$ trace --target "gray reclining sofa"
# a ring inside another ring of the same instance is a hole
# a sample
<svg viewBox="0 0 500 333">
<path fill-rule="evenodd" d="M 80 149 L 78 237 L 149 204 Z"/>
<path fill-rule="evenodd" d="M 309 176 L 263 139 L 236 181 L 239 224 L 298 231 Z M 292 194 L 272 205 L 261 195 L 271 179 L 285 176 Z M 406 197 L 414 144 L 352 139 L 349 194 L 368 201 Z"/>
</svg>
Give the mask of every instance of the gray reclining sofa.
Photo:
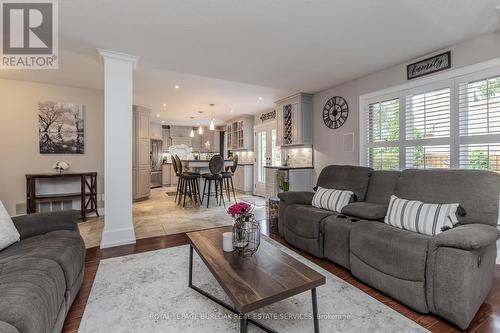
<svg viewBox="0 0 500 333">
<path fill-rule="evenodd" d="M 61 212 L 31 214 L 12 218 L 21 236 L 21 241 L 10 246 L 0 252 L 0 333 L 55 333 L 61 332 L 65 318 L 82 284 L 84 272 L 85 246 L 76 226 L 79 214 L 77 211 L 59 211 Z"/>
<path fill-rule="evenodd" d="M 317 257 L 328 259 L 350 270 L 355 277 L 422 313 L 434 313 L 454 323 L 463 329 L 467 328 L 486 297 L 491 287 L 497 254 L 496 243 L 500 233 L 496 228 L 498 218 L 500 182 L 500 175 L 492 172 L 472 170 L 433 170 L 375 171 L 367 167 L 331 165 L 323 169 L 318 178 L 317 186 L 353 191 L 355 201 L 344 207 L 341 214 L 316 208 L 311 205 L 314 192 L 288 192 L 279 194 L 280 201 L 278 226 L 280 235 L 296 247 Z M 460 203 L 459 225 L 435 236 L 429 236 L 393 227 L 383 222 L 390 198 L 394 194 L 400 198 L 431 203 Z"/>
</svg>

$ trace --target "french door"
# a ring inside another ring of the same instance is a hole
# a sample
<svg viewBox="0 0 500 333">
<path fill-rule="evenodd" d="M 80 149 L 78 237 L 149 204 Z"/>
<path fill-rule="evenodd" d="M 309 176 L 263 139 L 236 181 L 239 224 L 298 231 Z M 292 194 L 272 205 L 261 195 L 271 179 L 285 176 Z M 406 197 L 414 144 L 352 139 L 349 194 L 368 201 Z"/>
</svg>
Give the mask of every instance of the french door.
<svg viewBox="0 0 500 333">
<path fill-rule="evenodd" d="M 254 134 L 255 160 L 254 169 L 254 194 L 260 196 L 265 196 L 266 192 L 266 170 L 265 166 L 277 165 L 281 164 L 280 148 L 277 145 L 277 137 L 276 122 L 271 122 L 265 124 L 254 126 Z"/>
</svg>

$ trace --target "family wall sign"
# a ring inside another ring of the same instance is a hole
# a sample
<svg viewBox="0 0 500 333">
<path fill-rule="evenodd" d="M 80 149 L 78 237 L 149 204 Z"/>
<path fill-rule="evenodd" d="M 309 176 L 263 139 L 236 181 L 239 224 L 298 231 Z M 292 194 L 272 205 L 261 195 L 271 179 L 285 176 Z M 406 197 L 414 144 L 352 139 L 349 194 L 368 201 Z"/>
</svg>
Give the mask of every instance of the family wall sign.
<svg viewBox="0 0 500 333">
<path fill-rule="evenodd" d="M 411 64 L 407 66 L 407 79 L 409 80 L 413 79 L 434 73 L 451 68 L 451 51 L 447 51 L 447 52 L 440 54 L 434 56 Z"/>
</svg>

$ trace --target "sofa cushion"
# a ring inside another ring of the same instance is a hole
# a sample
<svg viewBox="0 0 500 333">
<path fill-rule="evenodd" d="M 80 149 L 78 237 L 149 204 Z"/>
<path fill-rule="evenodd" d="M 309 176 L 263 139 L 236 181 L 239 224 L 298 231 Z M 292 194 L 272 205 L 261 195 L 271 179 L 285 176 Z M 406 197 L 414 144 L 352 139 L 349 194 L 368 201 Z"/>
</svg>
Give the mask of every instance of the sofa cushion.
<svg viewBox="0 0 500 333">
<path fill-rule="evenodd" d="M 25 258 L 1 263 L 0 265 L 1 272 L 0 277 L 0 320 L 8 323 L 23 333 L 50 333 L 59 313 L 64 306 L 64 296 L 66 288 L 64 274 L 60 266 L 54 261 L 41 258 Z"/>
<path fill-rule="evenodd" d="M 364 201 L 372 169 L 366 167 L 343 165 L 331 165 L 323 168 L 318 178 L 317 185 L 326 188 L 342 190 L 350 190 L 356 195 L 356 201 Z"/>
<path fill-rule="evenodd" d="M 354 202 L 356 203 L 351 203 L 345 206 L 342 210 L 342 214 L 351 216 L 363 219 L 374 220 L 382 219 L 386 216 L 388 205 L 386 204 L 382 204 L 367 202 Z"/>
<path fill-rule="evenodd" d="M 343 207 L 347 205 L 352 200 L 353 192 L 333 189 L 326 189 L 319 186 L 312 200 L 312 205 L 317 208 L 325 209 L 331 211 L 338 212 L 340 213 Z"/>
<path fill-rule="evenodd" d="M 11 246 L 0 253 L 0 264 L 14 261 L 22 258 L 49 259 L 59 264 L 63 271 L 66 281 L 66 285 L 68 289 L 72 286 L 82 269 L 85 257 L 85 247 L 82 238 L 78 232 L 65 230 L 51 232 L 41 235 L 27 238 Z"/>
<path fill-rule="evenodd" d="M 424 203 L 420 201 L 401 199 L 395 196 L 392 196 L 384 222 L 395 227 L 419 233 L 433 236 L 453 227 L 458 221 L 456 216 L 456 212 L 458 208 L 458 204 L 440 204 Z"/>
<path fill-rule="evenodd" d="M 465 209 L 465 216 L 458 216 L 459 222 L 463 224 L 474 223 L 481 223 L 485 224 L 496 225 L 498 218 L 500 187 L 500 175 L 493 172 L 478 170 L 440 170 L 436 169 L 428 170 L 421 170 L 409 169 L 401 172 L 396 188 L 395 195 L 401 198 L 426 202 L 441 203 L 457 203 Z"/>
<path fill-rule="evenodd" d="M 350 233 L 355 224 L 351 219 L 341 215 L 340 216 L 332 215 L 324 219 L 324 256 L 328 259 L 346 268 L 350 268 L 350 264 L 349 255 L 350 251 L 349 249 Z M 377 221 L 372 223 L 378 223 Z"/>
<path fill-rule="evenodd" d="M 350 234 L 350 249 L 352 254 L 368 265 L 379 271 L 397 278 L 414 281 L 425 281 L 425 268 L 427 256 L 428 244 L 432 237 L 412 232 L 403 230 L 393 227 L 381 222 L 365 221 L 360 221 L 355 224 Z"/>
<path fill-rule="evenodd" d="M 394 193 L 398 179 L 401 173 L 400 171 L 384 170 L 374 170 L 371 174 L 366 196 L 365 201 L 372 203 L 375 203 L 388 205 L 390 198 Z"/>
<path fill-rule="evenodd" d="M 0 321 L 0 332 L 5 333 L 19 333 L 19 331 L 13 326 L 8 323 Z"/>
<path fill-rule="evenodd" d="M 317 208 L 310 205 L 303 205 L 295 204 L 287 207 L 285 212 L 286 216 L 286 227 L 290 230 L 304 238 L 318 238 L 320 233 L 322 230 L 322 222 L 324 218 L 335 214 L 335 212 L 330 211 Z"/>
</svg>

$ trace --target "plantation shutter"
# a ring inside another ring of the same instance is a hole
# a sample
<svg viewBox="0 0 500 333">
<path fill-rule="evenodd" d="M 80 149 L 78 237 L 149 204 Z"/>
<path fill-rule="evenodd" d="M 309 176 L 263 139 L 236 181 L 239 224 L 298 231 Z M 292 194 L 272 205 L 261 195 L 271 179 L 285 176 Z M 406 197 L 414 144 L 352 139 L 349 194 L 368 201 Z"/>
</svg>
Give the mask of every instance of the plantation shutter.
<svg viewBox="0 0 500 333">
<path fill-rule="evenodd" d="M 461 168 L 478 169 L 487 169 L 500 172 L 500 76 L 496 76 L 477 80 L 467 81 L 459 83 L 458 88 L 459 101 L 458 105 L 459 113 L 459 165 Z"/>
<path fill-rule="evenodd" d="M 368 104 L 368 110 L 367 123 L 366 127 L 367 131 L 366 135 L 367 141 L 367 157 L 368 165 L 373 168 L 378 170 L 383 169 L 400 169 L 399 154 L 399 142 L 400 137 L 399 128 L 399 98 Z"/>
<path fill-rule="evenodd" d="M 450 168 L 451 162 L 451 89 L 448 87 L 415 93 L 408 93 L 405 98 L 405 168 Z"/>
</svg>

